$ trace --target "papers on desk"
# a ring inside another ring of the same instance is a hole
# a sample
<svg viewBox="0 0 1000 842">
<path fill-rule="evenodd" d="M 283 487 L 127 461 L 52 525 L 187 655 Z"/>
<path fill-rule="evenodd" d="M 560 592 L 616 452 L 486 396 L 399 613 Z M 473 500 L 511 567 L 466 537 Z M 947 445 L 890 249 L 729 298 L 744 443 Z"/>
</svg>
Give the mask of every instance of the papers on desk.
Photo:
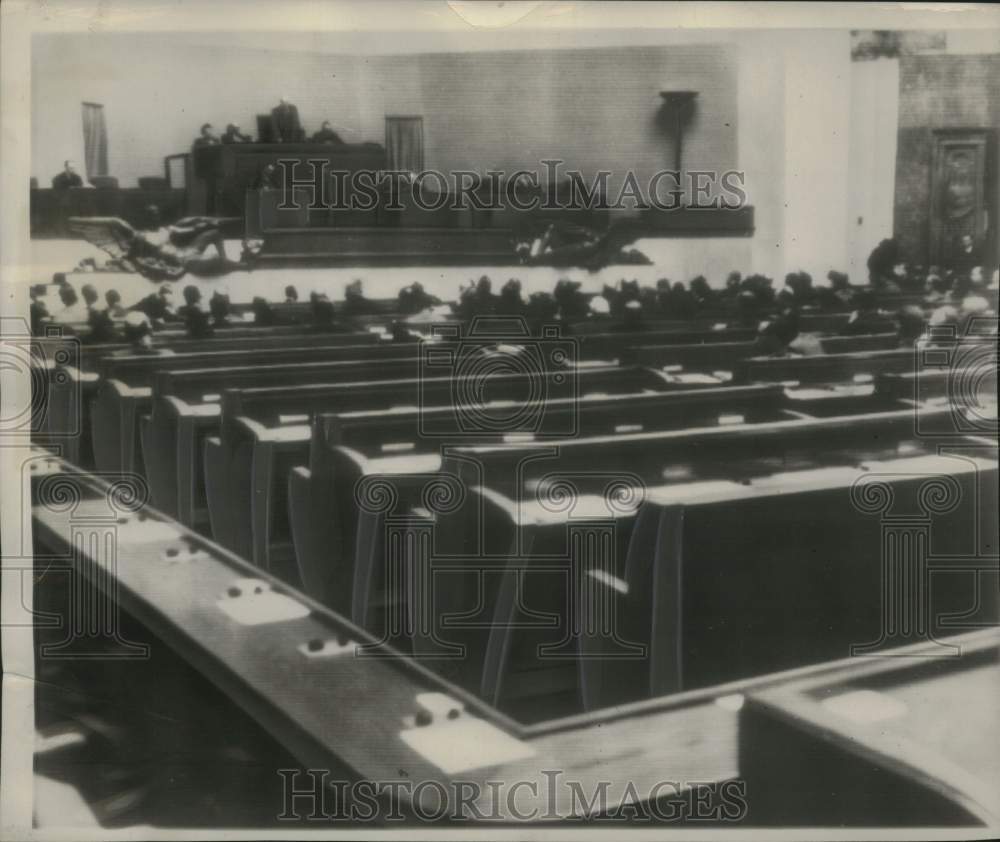
<svg viewBox="0 0 1000 842">
<path fill-rule="evenodd" d="M 231 619 L 244 626 L 253 626 L 302 618 L 310 613 L 306 606 L 285 594 L 274 591 L 269 583 L 261 579 L 249 578 L 242 578 L 234 581 L 225 594 L 215 604 Z"/>
<path fill-rule="evenodd" d="M 667 367 L 663 369 L 667 374 L 670 382 L 689 384 L 718 384 L 723 381 L 713 374 L 707 374 L 696 372 L 688 372 L 672 370 L 675 367 Z"/>
</svg>

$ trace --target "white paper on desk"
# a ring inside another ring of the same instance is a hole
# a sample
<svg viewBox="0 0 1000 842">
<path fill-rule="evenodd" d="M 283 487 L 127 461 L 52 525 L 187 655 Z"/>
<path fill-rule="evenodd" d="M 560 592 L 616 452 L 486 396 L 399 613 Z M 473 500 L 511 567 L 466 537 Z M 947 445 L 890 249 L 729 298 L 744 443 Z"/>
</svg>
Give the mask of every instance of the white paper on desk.
<svg viewBox="0 0 1000 842">
<path fill-rule="evenodd" d="M 310 613 L 306 606 L 285 594 L 272 591 L 268 583 L 262 580 L 250 578 L 237 579 L 232 585 L 240 591 L 238 596 L 225 596 L 216 603 L 219 608 L 231 618 L 242 625 L 251 626 L 297 619 L 306 616 Z M 258 588 L 261 592 L 255 593 Z"/>
<path fill-rule="evenodd" d="M 516 739 L 485 720 L 468 716 L 463 716 L 455 720 L 446 720 L 439 724 L 402 730 L 399 735 L 407 745 L 446 774 L 455 774 L 475 769 L 498 765 L 528 758 L 534 756 L 535 750 L 528 744 Z"/>
<path fill-rule="evenodd" d="M 159 542 L 179 538 L 182 534 L 176 527 L 166 522 L 148 518 L 141 521 L 133 515 L 124 524 L 118 523 L 117 528 L 117 536 L 121 547 L 131 544 Z"/>
<path fill-rule="evenodd" d="M 712 375 L 694 372 L 682 372 L 675 375 L 677 381 L 682 383 L 701 384 L 713 384 L 719 382 L 719 378 Z"/>
</svg>

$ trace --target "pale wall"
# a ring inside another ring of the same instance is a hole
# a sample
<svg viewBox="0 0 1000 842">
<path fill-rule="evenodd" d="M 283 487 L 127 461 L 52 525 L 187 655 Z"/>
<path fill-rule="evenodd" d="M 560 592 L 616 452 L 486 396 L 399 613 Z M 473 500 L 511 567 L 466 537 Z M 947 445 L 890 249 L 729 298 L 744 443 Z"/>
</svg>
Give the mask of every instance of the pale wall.
<svg viewBox="0 0 1000 842">
<path fill-rule="evenodd" d="M 820 281 L 830 268 L 848 269 L 885 229 L 884 190 L 865 180 L 870 173 L 884 173 L 890 147 L 870 148 L 872 133 L 882 137 L 880 127 L 859 127 L 880 107 L 876 94 L 890 84 L 883 77 L 867 103 L 858 102 L 858 91 L 869 91 L 864 71 L 851 66 L 847 31 L 670 32 L 663 45 L 603 45 L 590 49 L 421 53 L 405 56 L 334 54 L 299 47 L 293 51 L 187 43 L 164 36 L 59 36 L 36 39 L 33 66 L 33 172 L 45 184 L 66 156 L 82 159 L 79 102 L 86 99 L 107 104 L 111 169 L 127 187 L 139 176 L 160 174 L 163 156 L 186 148 L 203 119 L 220 126 L 232 119 L 252 130 L 255 114 L 268 108 L 283 92 L 297 103 L 308 129 L 328 115 L 348 140 L 382 140 L 384 114 L 417 112 L 425 116 L 428 166 L 478 169 L 530 166 L 547 155 L 567 157 L 583 169 L 602 167 L 650 172 L 671 161 L 670 145 L 654 121 L 659 89 L 692 87 L 700 91 L 698 115 L 684 145 L 686 166 L 744 169 L 749 203 L 755 207 L 757 229 L 754 238 L 661 242 L 654 256 L 663 274 L 679 280 L 701 272 L 718 285 L 730 269 L 765 272 L 780 281 L 788 270 L 807 269 Z M 850 226 L 859 216 L 866 220 L 863 233 Z"/>
</svg>

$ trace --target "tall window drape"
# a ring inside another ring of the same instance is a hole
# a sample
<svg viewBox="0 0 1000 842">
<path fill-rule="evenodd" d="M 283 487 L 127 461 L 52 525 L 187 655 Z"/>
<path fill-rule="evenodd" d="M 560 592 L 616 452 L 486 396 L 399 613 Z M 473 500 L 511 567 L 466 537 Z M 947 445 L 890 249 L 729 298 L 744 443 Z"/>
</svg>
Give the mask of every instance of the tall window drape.
<svg viewBox="0 0 1000 842">
<path fill-rule="evenodd" d="M 108 168 L 107 132 L 103 105 L 84 102 L 82 107 L 85 165 L 88 180 L 96 176 L 108 176 Z"/>
<path fill-rule="evenodd" d="M 387 161 L 390 170 L 421 172 L 424 168 L 423 118 L 418 116 L 394 116 L 385 118 L 385 130 Z"/>
</svg>

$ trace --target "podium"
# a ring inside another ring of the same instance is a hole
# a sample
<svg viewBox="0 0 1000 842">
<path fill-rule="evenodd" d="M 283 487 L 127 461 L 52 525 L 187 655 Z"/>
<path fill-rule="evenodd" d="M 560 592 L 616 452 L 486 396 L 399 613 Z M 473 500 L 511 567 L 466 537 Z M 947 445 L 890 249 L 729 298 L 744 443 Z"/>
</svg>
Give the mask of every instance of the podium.
<svg viewBox="0 0 1000 842">
<path fill-rule="evenodd" d="M 342 145 L 303 143 L 269 144 L 249 143 L 245 144 L 228 144 L 192 149 L 193 176 L 200 189 L 194 191 L 199 200 L 191 213 L 221 216 L 243 216 L 245 212 L 245 197 L 266 166 L 284 161 L 298 183 L 303 186 L 312 176 L 317 196 L 321 196 L 323 173 L 347 172 L 346 181 L 350 181 L 350 174 L 363 170 L 380 171 L 386 168 L 385 148 L 374 143 Z"/>
</svg>

